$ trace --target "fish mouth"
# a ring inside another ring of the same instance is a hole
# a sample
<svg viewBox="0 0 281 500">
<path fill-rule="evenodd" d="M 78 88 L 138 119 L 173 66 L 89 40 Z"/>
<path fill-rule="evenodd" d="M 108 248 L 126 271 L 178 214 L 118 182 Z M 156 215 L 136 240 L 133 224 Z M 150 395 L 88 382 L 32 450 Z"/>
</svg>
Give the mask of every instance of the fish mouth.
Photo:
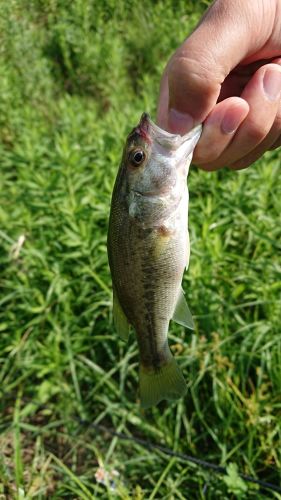
<svg viewBox="0 0 281 500">
<path fill-rule="evenodd" d="M 130 138 L 136 135 L 146 142 L 150 147 L 154 142 L 164 149 L 169 156 L 173 155 L 175 151 L 179 150 L 182 146 L 186 145 L 187 149 L 192 152 L 199 139 L 202 131 L 202 126 L 200 125 L 195 126 L 194 128 L 185 135 L 173 134 L 161 128 L 153 122 L 148 113 L 143 113 L 137 126 L 133 128 L 133 129 L 129 135 Z"/>
<path fill-rule="evenodd" d="M 151 133 L 151 127 L 152 123 L 148 113 L 143 113 L 140 120 L 138 125 L 133 129 L 130 135 L 137 133 L 137 134 L 150 144 L 151 144 L 152 140 Z"/>
<path fill-rule="evenodd" d="M 202 130 L 202 126 L 198 125 L 186 134 L 184 135 L 175 134 L 168 132 L 157 125 L 153 122 L 148 113 L 144 112 L 142 115 L 138 125 L 132 130 L 141 136 L 145 140 L 150 143 L 154 140 L 159 144 L 165 148 L 169 150 L 177 150 L 183 143 L 190 142 L 197 142 L 201 134 Z"/>
</svg>

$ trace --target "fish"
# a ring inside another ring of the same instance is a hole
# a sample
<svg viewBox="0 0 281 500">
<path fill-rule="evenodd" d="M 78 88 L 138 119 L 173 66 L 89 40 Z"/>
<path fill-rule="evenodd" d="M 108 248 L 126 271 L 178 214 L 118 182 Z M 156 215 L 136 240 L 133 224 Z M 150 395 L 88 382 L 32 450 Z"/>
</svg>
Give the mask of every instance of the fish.
<svg viewBox="0 0 281 500">
<path fill-rule="evenodd" d="M 112 278 L 113 298 L 113 319 L 117 332 L 122 339 L 127 341 L 132 326 L 136 334 L 139 349 L 140 367 L 139 371 L 141 408 L 147 408 L 156 405 L 163 400 L 177 400 L 186 394 L 187 386 L 184 377 L 169 348 L 168 339 L 169 324 L 171 319 L 190 329 L 194 329 L 194 324 L 181 285 L 184 270 L 188 268 L 190 251 L 188 227 L 188 199 L 187 176 L 193 153 L 201 134 L 201 124 L 196 127 L 184 136 L 168 133 L 156 125 L 147 113 L 143 113 L 138 125 L 131 131 L 127 138 L 112 194 L 107 243 L 109 264 Z"/>
</svg>

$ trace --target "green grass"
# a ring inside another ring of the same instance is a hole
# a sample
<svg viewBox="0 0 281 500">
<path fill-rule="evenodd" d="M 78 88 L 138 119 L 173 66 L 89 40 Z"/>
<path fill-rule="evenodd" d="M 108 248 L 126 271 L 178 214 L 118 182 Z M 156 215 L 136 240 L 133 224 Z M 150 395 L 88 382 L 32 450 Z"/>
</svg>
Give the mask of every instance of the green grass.
<svg viewBox="0 0 281 500">
<path fill-rule="evenodd" d="M 6 498 L 120 498 L 124 499 L 261 498 L 257 488 L 238 479 L 236 470 L 280 485 L 281 475 L 281 342 L 280 329 L 281 307 L 281 219 L 280 151 L 271 152 L 246 171 L 208 173 L 192 168 L 189 179 L 191 254 L 190 268 L 184 279 L 184 288 L 197 325 L 194 334 L 172 324 L 169 341 L 184 372 L 189 390 L 185 400 L 141 412 L 138 403 L 138 354 L 134 337 L 126 345 L 116 336 L 112 322 L 112 296 L 106 249 L 106 235 L 111 193 L 125 137 L 145 109 L 154 116 L 160 76 L 168 57 L 194 25 L 208 3 L 201 1 L 138 1 L 40 0 L 4 0 L 1 4 L 0 35 L 0 144 L 1 162 L 0 195 L 0 493 Z M 227 477 L 216 476 L 211 472 L 81 425 L 80 418 L 109 427 L 230 468 Z M 98 467 L 118 472 L 115 491 L 110 489 L 110 477 L 104 486 L 94 479 Z M 278 494 L 267 492 L 267 498 L 281 498 Z"/>
</svg>

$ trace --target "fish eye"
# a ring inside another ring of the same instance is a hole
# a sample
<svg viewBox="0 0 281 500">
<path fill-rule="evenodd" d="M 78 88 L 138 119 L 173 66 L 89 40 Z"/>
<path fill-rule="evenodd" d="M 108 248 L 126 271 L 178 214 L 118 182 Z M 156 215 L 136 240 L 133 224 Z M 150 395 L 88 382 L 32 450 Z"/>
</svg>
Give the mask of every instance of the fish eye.
<svg viewBox="0 0 281 500">
<path fill-rule="evenodd" d="M 142 149 L 138 149 L 133 151 L 132 151 L 130 155 L 131 162 L 136 166 L 138 166 L 142 164 L 145 158 L 145 154 L 143 150 Z"/>
</svg>

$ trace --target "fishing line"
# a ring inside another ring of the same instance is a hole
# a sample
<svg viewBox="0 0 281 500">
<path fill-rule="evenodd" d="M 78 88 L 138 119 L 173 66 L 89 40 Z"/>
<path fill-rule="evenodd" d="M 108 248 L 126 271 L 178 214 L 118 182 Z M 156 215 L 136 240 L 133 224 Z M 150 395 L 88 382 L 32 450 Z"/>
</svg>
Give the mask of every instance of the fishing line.
<svg viewBox="0 0 281 500">
<path fill-rule="evenodd" d="M 203 468 L 211 470 L 217 474 L 227 475 L 226 467 L 220 466 L 211 462 L 183 453 L 174 451 L 172 449 L 156 443 L 151 442 L 142 438 L 137 437 L 133 435 L 129 436 L 114 429 L 101 424 L 93 423 L 79 417 L 72 417 L 83 428 L 88 427 L 88 429 L 94 429 L 114 437 L 116 437 L 123 441 L 133 442 L 144 448 L 152 450 L 156 450 L 166 455 L 177 458 L 182 461 L 196 465 Z M 255 478 L 246 474 L 238 472 L 239 477 L 243 479 L 246 482 L 258 485 L 262 489 L 270 490 L 276 492 L 281 493 L 281 486 L 279 486 L 270 482 Z M 23 400 L 24 403 L 32 403 L 37 406 L 42 410 L 47 410 L 50 408 L 32 399 L 30 400 Z M 4 401 L 11 398 L 5 396 L 0 399 Z M 6 429 L 9 425 L 8 421 L 5 425 Z M 280 473 L 281 471 L 275 469 L 275 472 Z M 74 437 L 69 435 L 69 437 Z"/>
<path fill-rule="evenodd" d="M 220 466 L 184 453 L 177 452 L 167 447 L 146 440 L 135 436 L 129 436 L 123 433 L 107 427 L 101 424 L 95 424 L 79 418 L 75 418 L 83 427 L 87 426 L 91 428 L 95 429 L 119 438 L 121 440 L 134 442 L 139 445 L 146 448 L 146 449 L 157 450 L 165 454 L 196 465 L 214 471 L 215 473 L 227 475 L 226 467 Z M 243 479 L 246 482 L 256 484 L 261 488 L 270 490 L 281 493 L 281 487 L 269 482 L 257 479 L 243 473 L 238 473 L 239 477 Z"/>
</svg>

